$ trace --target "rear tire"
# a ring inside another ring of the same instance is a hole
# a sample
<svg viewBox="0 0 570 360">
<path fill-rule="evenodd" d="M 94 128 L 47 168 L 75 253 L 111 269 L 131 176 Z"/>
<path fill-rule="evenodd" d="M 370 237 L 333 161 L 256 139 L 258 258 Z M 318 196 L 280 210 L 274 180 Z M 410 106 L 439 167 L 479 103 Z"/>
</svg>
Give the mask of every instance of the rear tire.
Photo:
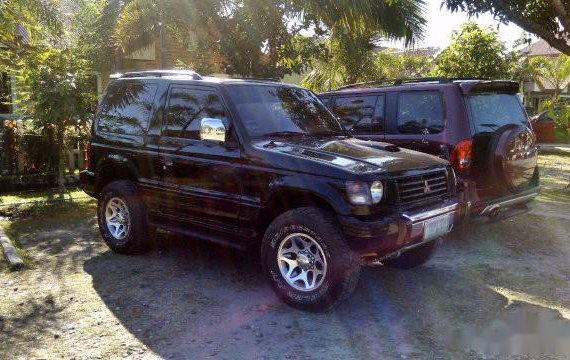
<svg viewBox="0 0 570 360">
<path fill-rule="evenodd" d="M 268 228 L 262 241 L 261 258 L 263 270 L 269 279 L 274 290 L 284 302 L 296 308 L 317 312 L 328 311 L 347 298 L 352 294 L 358 282 L 360 271 L 359 257 L 348 247 L 333 215 L 321 209 L 308 207 L 291 210 L 278 217 Z"/>
<path fill-rule="evenodd" d="M 399 257 L 394 259 L 385 260 L 383 263 L 385 266 L 390 267 L 401 269 L 411 269 L 422 265 L 429 261 L 433 256 L 440 245 L 442 240 L 438 239 L 421 246 L 406 252 Z"/>
<path fill-rule="evenodd" d="M 98 222 L 100 231 L 103 238 L 107 245 L 115 252 L 122 254 L 138 254 L 147 251 L 150 247 L 150 243 L 153 232 L 149 226 L 145 206 L 139 197 L 136 184 L 130 181 L 115 181 L 106 185 L 101 192 L 98 202 Z"/>
</svg>

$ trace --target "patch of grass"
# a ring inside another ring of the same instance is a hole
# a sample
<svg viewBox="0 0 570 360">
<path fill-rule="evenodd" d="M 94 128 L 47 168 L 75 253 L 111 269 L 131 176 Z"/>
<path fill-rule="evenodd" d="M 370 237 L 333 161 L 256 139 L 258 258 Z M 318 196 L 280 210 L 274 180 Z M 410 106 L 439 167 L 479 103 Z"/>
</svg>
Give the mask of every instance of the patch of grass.
<svg viewBox="0 0 570 360">
<path fill-rule="evenodd" d="M 79 198 L 87 196 L 81 189 L 77 188 L 70 188 L 62 195 L 56 190 L 52 189 L 48 190 L 36 191 L 28 191 L 9 193 L 0 195 L 0 206 L 10 204 L 17 203 L 46 202 L 51 200 L 60 199 L 72 199 Z"/>
</svg>

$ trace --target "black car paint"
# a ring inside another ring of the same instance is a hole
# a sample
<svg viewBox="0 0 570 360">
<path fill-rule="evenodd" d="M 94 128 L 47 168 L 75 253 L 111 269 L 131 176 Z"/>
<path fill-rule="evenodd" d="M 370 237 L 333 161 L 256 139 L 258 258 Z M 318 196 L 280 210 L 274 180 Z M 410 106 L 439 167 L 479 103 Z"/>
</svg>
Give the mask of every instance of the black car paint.
<svg viewBox="0 0 570 360">
<path fill-rule="evenodd" d="M 363 141 L 348 136 L 328 137 L 279 137 L 249 138 L 227 94 L 233 83 L 249 83 L 235 80 L 208 81 L 173 78 L 152 80 L 159 85 L 146 137 L 120 136 L 98 133 L 94 125 L 90 142 L 90 168 L 81 173 L 82 188 L 91 195 L 97 197 L 105 182 L 111 179 L 130 179 L 138 183 L 140 193 L 148 209 L 151 223 L 181 231 L 191 226 L 192 232 L 214 241 L 219 240 L 218 234 L 227 239 L 221 241 L 236 246 L 257 240 L 264 233 L 264 217 L 277 202 L 294 200 L 287 197 L 299 197 L 321 202 L 335 211 L 341 223 L 349 227 L 356 250 L 361 251 L 377 248 L 393 249 L 396 241 L 401 241 L 401 214 L 406 210 L 390 199 L 394 178 L 415 175 L 431 169 L 445 169 L 451 171 L 448 162 L 433 156 L 399 148 L 381 142 Z M 209 87 L 221 97 L 230 121 L 235 141 L 223 143 L 162 137 L 168 89 L 175 85 Z M 345 185 L 348 180 L 367 181 L 384 180 L 388 199 L 375 206 L 357 206 L 350 204 L 345 195 Z M 445 198 L 434 199 L 428 204 L 417 204 L 416 211 L 448 203 L 454 196 L 455 189 L 452 183 Z M 286 86 L 270 82 L 267 86 Z"/>
</svg>

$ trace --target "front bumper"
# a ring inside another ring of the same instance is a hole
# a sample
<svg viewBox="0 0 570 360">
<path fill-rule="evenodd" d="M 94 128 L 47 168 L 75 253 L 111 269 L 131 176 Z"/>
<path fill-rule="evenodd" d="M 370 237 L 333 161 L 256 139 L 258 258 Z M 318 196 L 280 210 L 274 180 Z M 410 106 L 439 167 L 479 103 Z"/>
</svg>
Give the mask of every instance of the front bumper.
<svg viewBox="0 0 570 360">
<path fill-rule="evenodd" d="M 416 244 L 421 244 L 423 241 L 425 222 L 443 215 L 450 215 L 451 219 L 448 233 L 460 219 L 459 215 L 460 205 L 457 201 L 449 200 L 442 204 L 420 209 L 414 209 L 375 220 L 364 220 L 351 216 L 340 216 L 339 219 L 344 234 L 351 248 L 359 254 L 372 257 L 381 257 L 399 250 L 407 249 Z"/>
</svg>

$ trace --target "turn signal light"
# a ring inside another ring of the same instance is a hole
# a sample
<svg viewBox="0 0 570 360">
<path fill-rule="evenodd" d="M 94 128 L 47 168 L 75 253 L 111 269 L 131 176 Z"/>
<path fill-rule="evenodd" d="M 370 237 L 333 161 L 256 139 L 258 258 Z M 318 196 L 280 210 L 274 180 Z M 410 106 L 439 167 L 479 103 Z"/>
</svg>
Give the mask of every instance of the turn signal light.
<svg viewBox="0 0 570 360">
<path fill-rule="evenodd" d="M 471 167 L 472 161 L 472 140 L 462 140 L 455 146 L 452 152 L 450 160 L 452 165 L 456 170 L 461 171 L 467 170 Z"/>
</svg>

